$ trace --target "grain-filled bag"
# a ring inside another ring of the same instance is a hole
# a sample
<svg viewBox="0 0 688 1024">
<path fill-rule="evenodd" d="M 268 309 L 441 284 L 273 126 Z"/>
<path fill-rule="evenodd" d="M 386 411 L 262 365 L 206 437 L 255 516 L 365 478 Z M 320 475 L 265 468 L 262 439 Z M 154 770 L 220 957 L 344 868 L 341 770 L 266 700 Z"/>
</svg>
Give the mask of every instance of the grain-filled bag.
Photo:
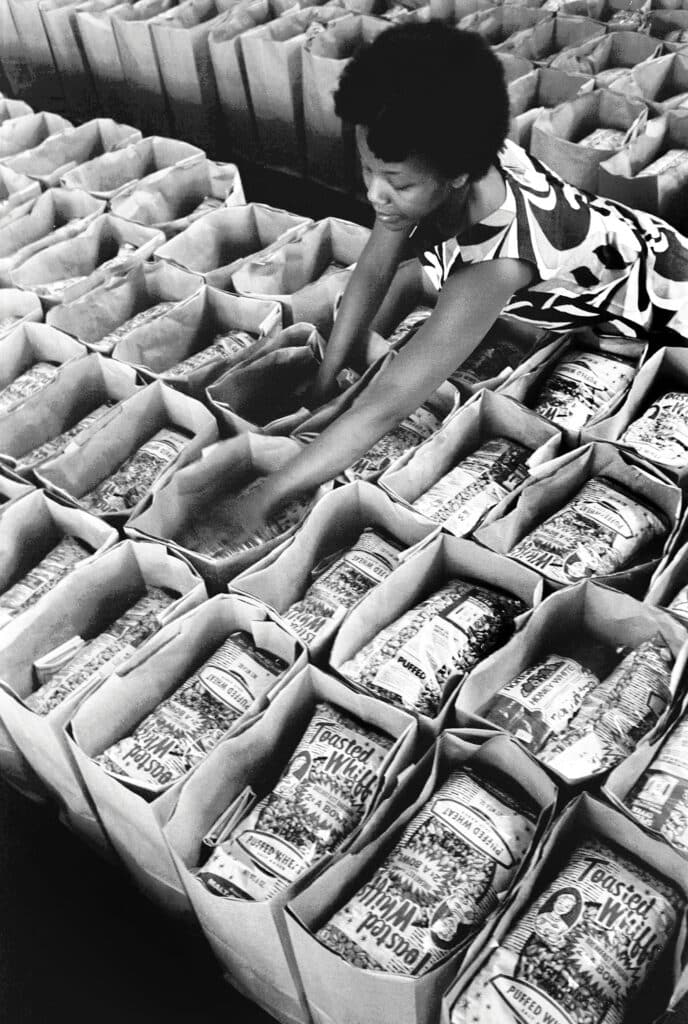
<svg viewBox="0 0 688 1024">
<path fill-rule="evenodd" d="M 68 574 L 44 597 L 0 631 L 0 699 L 3 726 L 0 741 L 0 762 L 15 784 L 22 784 L 26 764 L 67 811 L 73 799 L 81 807 L 85 790 L 67 748 L 63 727 L 87 692 L 101 684 L 130 653 L 159 628 L 204 600 L 206 588 L 188 564 L 155 545 L 135 544 L 125 541 L 88 560 Z M 61 701 L 56 698 L 50 710 L 35 704 L 37 695 L 58 682 L 62 685 Z M 104 835 L 94 816 L 89 837 L 102 848 L 106 845 Z M 52 669 L 52 681 L 37 689 L 37 683 L 47 676 L 48 663 Z M 68 659 L 69 646 L 76 652 Z"/>
<path fill-rule="evenodd" d="M 155 254 L 156 258 L 170 262 L 204 276 L 207 283 L 215 287 L 231 290 L 231 275 L 243 259 L 264 249 L 286 235 L 312 223 L 309 219 L 259 203 L 250 203 L 244 205 L 211 211 L 160 247 Z"/>
<path fill-rule="evenodd" d="M 516 32 L 504 41 L 496 45 L 495 49 L 499 53 L 511 54 L 527 59 L 537 65 L 545 66 L 551 63 L 558 53 L 567 48 L 578 45 L 590 39 L 603 37 L 606 30 L 605 26 L 589 18 L 556 15 L 552 19 L 540 21 L 531 27 Z"/>
<path fill-rule="evenodd" d="M 23 173 L 19 173 L 3 165 L 0 165 L 0 227 L 4 226 L 15 218 L 29 212 L 41 192 L 40 184 Z"/>
<path fill-rule="evenodd" d="M 551 109 L 583 92 L 591 91 L 593 87 L 591 76 L 573 72 L 568 72 L 549 67 L 540 67 L 511 82 L 508 87 L 511 117 L 510 138 L 529 151 L 530 145 L 530 138 L 533 122 L 543 109 Z"/>
<path fill-rule="evenodd" d="M 172 124 L 156 51 L 151 34 L 150 24 L 153 18 L 177 6 L 178 0 L 136 0 L 135 4 L 121 3 L 112 10 L 111 20 L 124 77 L 125 91 L 125 101 L 132 117 L 140 123 L 145 134 L 172 134 Z"/>
<path fill-rule="evenodd" d="M 342 1024 L 373 1019 L 383 1024 L 431 1024 L 438 1019 L 442 994 L 484 931 L 490 929 L 497 909 L 530 861 L 537 823 L 544 828 L 556 804 L 556 786 L 511 740 L 486 733 L 445 732 L 410 775 L 399 791 L 373 816 L 347 853 L 333 860 L 326 870 L 286 907 L 287 925 L 313 1022 Z"/>
<path fill-rule="evenodd" d="M 526 480 L 531 468 L 557 455 L 562 437 L 555 426 L 539 422 L 537 417 L 512 400 L 485 390 L 476 399 L 449 416 L 439 430 L 414 450 L 402 456 L 381 475 L 379 483 L 390 495 L 454 536 L 468 536 L 492 509 L 495 516 L 501 501 Z"/>
<path fill-rule="evenodd" d="M 650 120 L 643 133 L 631 142 L 628 147 L 610 157 L 599 166 L 599 184 L 601 195 L 663 217 L 680 229 L 686 230 L 688 226 L 685 198 L 688 194 L 688 110 L 679 109 Z"/>
<path fill-rule="evenodd" d="M 653 115 L 660 115 L 672 109 L 688 109 L 688 56 L 679 52 L 645 61 L 635 67 L 626 75 L 611 83 L 609 88 L 646 104 Z"/>
<path fill-rule="evenodd" d="M 89 224 L 76 236 L 58 243 L 31 257 L 24 263 L 10 272 L 10 280 L 13 285 L 33 291 L 38 294 L 46 308 L 76 299 L 113 276 L 124 273 L 148 258 L 164 239 L 163 233 L 104 213 Z"/>
<path fill-rule="evenodd" d="M 262 252 L 246 259 L 231 277 L 232 287 L 240 294 L 274 298 L 282 303 L 286 325 L 297 322 L 312 322 L 325 336 L 329 335 L 336 295 L 343 291 L 349 276 L 349 269 L 358 259 L 369 237 L 369 229 L 345 220 L 329 217 L 309 225 L 296 235 L 277 241 Z"/>
<path fill-rule="evenodd" d="M 400 560 L 403 552 L 428 536 L 433 528 L 413 512 L 392 501 L 378 488 L 364 482 L 356 482 L 336 489 L 320 498 L 295 535 L 229 582 L 230 591 L 245 594 L 267 605 L 280 615 L 280 619 L 307 647 L 311 660 L 320 661 L 345 616 L 367 591 L 386 578 Z"/>
<path fill-rule="evenodd" d="M 450 1024 L 466 1024 L 476 1018 L 496 1024 L 520 1024 L 524 1020 L 550 1019 L 578 1024 L 590 1020 L 618 1024 L 623 1020 L 664 1020 L 664 1009 L 675 1006 L 686 990 L 682 969 L 685 958 L 685 862 L 664 843 L 659 843 L 617 811 L 585 794 L 569 805 L 546 836 L 536 865 L 530 870 L 483 948 L 444 996 L 442 1020 Z M 526 1019 L 521 1011 L 524 1005 L 531 1010 Z"/>
<path fill-rule="evenodd" d="M 116 148 L 124 143 L 136 141 L 141 138 L 141 133 L 127 124 L 119 124 L 108 118 L 97 118 L 48 138 L 37 146 L 7 159 L 4 164 L 11 169 L 37 180 L 45 188 L 59 184 L 61 177 L 70 169 L 105 152 Z"/>
<path fill-rule="evenodd" d="M 156 808 L 179 777 L 187 778 L 218 740 L 217 734 L 243 727 L 248 716 L 253 717 L 266 707 L 266 694 L 283 685 L 304 667 L 305 659 L 300 645 L 273 621 L 263 608 L 225 593 L 203 603 L 160 631 L 79 706 L 66 731 L 67 743 L 92 800 L 70 804 L 71 819 L 78 831 L 92 829 L 93 807 L 112 844 L 140 888 L 168 912 L 189 912 L 189 906 L 160 829 Z M 201 708 L 179 717 L 179 741 L 170 751 L 167 731 L 145 735 L 146 751 L 129 748 L 143 786 L 124 774 L 107 770 L 108 756 L 123 760 L 127 735 L 134 739 L 148 719 L 152 722 L 185 686 L 188 679 L 223 687 L 234 696 L 234 709 L 243 712 L 231 722 L 223 720 L 212 734 Z M 193 765 L 171 783 L 157 783 L 154 777 L 169 758 L 184 750 L 185 729 L 198 731 L 197 747 L 188 746 Z M 259 651 L 243 650 L 230 638 L 238 632 L 255 644 Z"/>
<path fill-rule="evenodd" d="M 531 152 L 573 185 L 587 191 L 598 192 L 599 167 L 602 162 L 626 146 L 644 130 L 648 114 L 646 105 L 636 99 L 629 99 L 617 92 L 600 90 L 577 97 L 550 111 L 543 111 L 534 122 L 531 131 Z"/>
<path fill-rule="evenodd" d="M 0 347 L 0 419 L 22 407 L 31 396 L 40 394 L 46 386 L 56 379 L 60 366 L 84 357 L 85 351 L 82 345 L 62 332 L 45 324 L 37 323 L 28 320 L 9 332 L 4 338 Z"/>
<path fill-rule="evenodd" d="M 455 703 L 456 720 L 461 727 L 499 728 L 516 737 L 535 758 L 568 785 L 591 782 L 627 758 L 641 740 L 663 734 L 672 716 L 675 698 L 683 699 L 688 641 L 687 629 L 665 612 L 589 581 L 548 597 L 535 611 L 519 634 L 491 658 L 476 669 L 458 693 Z"/>
<path fill-rule="evenodd" d="M 3 96 L 0 100 L 0 126 L 7 121 L 35 113 L 27 103 L 20 100 L 7 98 Z M 0 54 L 0 61 L 2 58 L 2 54 Z"/>
<path fill-rule="evenodd" d="M 255 486 L 257 480 L 278 469 L 301 451 L 303 447 L 293 439 L 246 434 L 217 444 L 185 472 L 175 474 L 159 494 L 152 496 L 128 523 L 126 529 L 129 535 L 138 538 L 158 540 L 181 552 L 200 572 L 213 593 L 224 590 L 230 579 L 260 559 L 290 535 L 302 521 L 311 505 L 329 486 L 320 487 L 312 496 L 291 502 L 270 521 L 261 535 L 250 535 L 250 524 L 239 522 L 232 515 L 233 504 L 244 488 Z"/>
<path fill-rule="evenodd" d="M 77 2 L 73 0 L 39 0 L 40 15 L 53 57 L 65 98 L 67 108 L 78 123 L 100 114 L 98 99 L 93 87 L 93 82 L 88 61 L 81 42 L 76 16 Z"/>
<path fill-rule="evenodd" d="M 410 716 L 358 694 L 310 666 L 279 691 L 265 712 L 240 733 L 222 742 L 184 784 L 171 791 L 165 807 L 165 835 L 183 885 L 211 947 L 236 988 L 283 1021 L 305 1024 L 309 1019 L 302 987 L 291 954 L 283 907 L 329 862 L 334 835 L 337 849 L 345 849 L 365 817 L 389 791 L 412 758 L 419 737 Z M 197 876 L 197 871 L 236 821 L 237 827 L 250 807 L 258 817 L 256 839 L 265 834 L 265 862 L 277 868 L 273 879 L 282 891 L 265 899 L 243 899 L 214 895 Z M 277 782 L 275 812 L 281 799 L 289 814 L 287 821 L 277 816 L 274 830 L 260 810 Z M 282 837 L 293 820 L 295 846 L 286 846 Z M 303 814 L 323 838 L 306 846 L 312 831 Z M 287 804 L 287 786 L 293 793 L 293 805 Z M 279 856 L 293 849 L 291 857 Z"/>
<path fill-rule="evenodd" d="M 562 51 L 551 63 L 552 68 L 594 76 L 596 88 L 607 88 L 616 79 L 626 74 L 628 69 L 632 68 L 644 61 L 657 57 L 662 51 L 661 42 L 638 32 L 624 30 L 612 32 L 600 39 L 594 39 Z"/>
<path fill-rule="evenodd" d="M 96 199 L 80 191 L 54 188 L 42 194 L 33 206 L 24 216 L 15 218 L 5 225 L 0 224 L 0 285 L 9 285 L 10 272 L 41 250 L 75 235 L 105 210 L 105 202 Z"/>
<path fill-rule="evenodd" d="M 72 442 L 62 454 L 40 466 L 36 473 L 41 483 L 69 503 L 84 508 L 120 526 L 130 515 L 138 510 L 149 495 L 162 486 L 179 467 L 194 459 L 204 447 L 217 439 L 217 428 L 213 416 L 199 403 L 157 382 L 139 390 Z"/>
<path fill-rule="evenodd" d="M 239 171 L 235 164 L 214 162 L 201 156 L 159 171 L 129 186 L 112 199 L 110 205 L 113 213 L 124 218 L 161 229 L 167 238 L 173 237 L 199 218 L 218 208 L 243 205 L 245 199 Z"/>
<path fill-rule="evenodd" d="M 672 547 L 682 506 L 679 489 L 654 467 L 608 444 L 592 443 L 538 466 L 518 492 L 508 497 L 500 508 L 500 518 L 488 519 L 475 533 L 475 539 L 493 550 L 507 554 L 534 569 L 546 579 L 548 587 L 556 589 L 593 577 L 640 597 L 644 595 L 651 575 L 661 559 Z"/>
<path fill-rule="evenodd" d="M 11 331 L 25 323 L 42 320 L 43 315 L 40 300 L 32 293 L 10 288 L 0 288 L 0 339 L 5 338 Z"/>
<path fill-rule="evenodd" d="M 54 377 L 42 390 L 31 395 L 19 406 L 0 418 L 0 459 L 12 466 L 19 473 L 30 477 L 32 470 L 42 463 L 62 453 L 77 436 L 108 416 L 117 403 L 130 397 L 137 389 L 136 375 L 132 368 L 119 365 L 98 355 L 92 354 L 83 359 L 71 360 L 59 369 Z"/>
<path fill-rule="evenodd" d="M 4 159 L 37 146 L 46 139 L 72 127 L 71 122 L 56 114 L 42 112 L 37 114 L 29 113 L 0 123 L 0 159 Z"/>
<path fill-rule="evenodd" d="M 305 162 L 302 50 L 310 34 L 316 32 L 336 19 L 348 13 L 337 2 L 322 5 L 293 10 L 274 20 L 243 32 L 239 37 L 262 162 L 269 166 L 303 174 Z"/>
<path fill-rule="evenodd" d="M 122 190 L 127 188 L 137 181 L 162 170 L 203 154 L 198 148 L 184 141 L 156 136 L 151 136 L 96 157 L 66 172 L 62 178 L 62 184 L 67 188 L 84 190 L 101 199 L 111 200 Z"/>
<path fill-rule="evenodd" d="M 89 349 L 109 356 L 120 337 L 136 327 L 159 316 L 163 317 L 177 304 L 190 298 L 201 285 L 201 278 L 175 267 L 147 262 L 138 262 L 127 272 L 113 277 L 89 291 L 83 297 L 51 307 L 47 315 L 47 322 L 81 340 Z"/>
<path fill-rule="evenodd" d="M 157 317 L 127 333 L 120 332 L 120 337 L 112 352 L 114 358 L 135 365 L 145 379 L 159 379 L 203 400 L 205 387 L 221 373 L 278 332 L 281 326 L 281 309 L 277 303 L 240 297 L 203 285 L 189 299 L 176 305 L 164 317 Z"/>
<path fill-rule="evenodd" d="M 439 533 L 417 546 L 387 578 L 366 594 L 346 618 L 335 639 L 329 665 L 356 688 L 388 703 L 406 708 L 435 733 L 441 729 L 454 692 L 480 661 L 509 640 L 521 615 L 540 601 L 543 586 L 535 573 L 499 556 L 494 557 L 474 543 Z"/>
<path fill-rule="evenodd" d="M 10 15 L 16 29 L 21 47 L 23 62 L 30 70 L 28 76 L 29 82 L 22 82 L 22 93 L 35 109 L 62 109 L 65 104 L 65 96 L 47 35 L 42 20 L 38 0 L 8 0 Z"/>
<path fill-rule="evenodd" d="M 91 74 L 94 92 L 102 112 L 106 111 L 116 120 L 123 120 L 129 115 L 125 100 L 126 83 L 116 42 L 110 12 L 120 4 L 122 0 L 85 0 L 85 2 L 77 4 L 75 10 L 77 31 Z"/>
<path fill-rule="evenodd" d="M 356 152 L 352 125 L 345 126 L 334 111 L 334 93 L 344 66 L 363 46 L 370 43 L 390 25 L 379 18 L 360 15 L 339 19 L 323 31 L 315 33 L 305 40 L 302 51 L 303 97 L 303 113 L 306 155 L 306 173 L 309 178 L 325 183 L 329 188 L 353 189 L 357 183 L 356 164 Z"/>
</svg>

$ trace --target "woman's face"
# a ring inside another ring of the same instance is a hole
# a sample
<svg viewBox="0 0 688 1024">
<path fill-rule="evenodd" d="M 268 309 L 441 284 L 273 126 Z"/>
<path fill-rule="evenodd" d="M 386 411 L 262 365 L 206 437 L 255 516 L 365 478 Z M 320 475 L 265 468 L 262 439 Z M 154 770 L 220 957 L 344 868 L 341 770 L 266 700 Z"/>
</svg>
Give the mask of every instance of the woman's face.
<svg viewBox="0 0 688 1024">
<path fill-rule="evenodd" d="M 562 915 L 570 912 L 573 908 L 576 901 L 572 894 L 561 894 L 556 900 L 553 909 L 557 914 Z"/>
<path fill-rule="evenodd" d="M 447 202 L 458 182 L 440 176 L 421 159 L 413 156 L 398 162 L 385 162 L 376 157 L 367 146 L 365 130 L 359 125 L 356 129 L 357 145 L 368 199 L 378 219 L 391 230 L 405 230 L 423 220 L 438 210 Z"/>
</svg>

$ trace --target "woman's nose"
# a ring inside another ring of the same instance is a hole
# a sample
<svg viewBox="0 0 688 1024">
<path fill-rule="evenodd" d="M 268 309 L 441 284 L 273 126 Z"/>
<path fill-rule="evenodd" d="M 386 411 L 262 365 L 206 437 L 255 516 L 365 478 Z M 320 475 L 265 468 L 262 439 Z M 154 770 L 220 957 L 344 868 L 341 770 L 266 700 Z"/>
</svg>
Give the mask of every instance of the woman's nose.
<svg viewBox="0 0 688 1024">
<path fill-rule="evenodd" d="M 368 183 L 367 190 L 367 198 L 369 202 L 373 207 L 380 208 L 385 206 L 388 199 L 388 191 L 384 181 L 376 175 L 372 175 Z"/>
</svg>

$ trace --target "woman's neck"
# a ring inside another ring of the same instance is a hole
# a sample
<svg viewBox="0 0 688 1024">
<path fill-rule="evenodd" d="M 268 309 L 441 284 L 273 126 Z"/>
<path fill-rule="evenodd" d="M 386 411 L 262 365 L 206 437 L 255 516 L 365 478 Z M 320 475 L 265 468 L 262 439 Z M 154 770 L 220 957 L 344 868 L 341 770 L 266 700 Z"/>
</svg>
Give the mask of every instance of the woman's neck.
<svg viewBox="0 0 688 1024">
<path fill-rule="evenodd" d="M 471 226 L 480 222 L 500 208 L 505 199 L 506 188 L 503 176 L 499 169 L 493 165 L 484 177 L 470 183 L 464 188 L 452 191 L 447 202 L 431 217 L 426 226 L 426 230 L 446 240 L 464 232 Z"/>
</svg>

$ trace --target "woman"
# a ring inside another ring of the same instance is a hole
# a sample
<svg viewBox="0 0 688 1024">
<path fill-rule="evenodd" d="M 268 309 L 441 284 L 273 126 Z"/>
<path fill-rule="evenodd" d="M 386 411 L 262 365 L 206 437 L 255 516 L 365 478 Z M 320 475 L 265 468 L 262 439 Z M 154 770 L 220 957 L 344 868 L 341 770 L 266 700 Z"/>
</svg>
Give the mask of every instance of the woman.
<svg viewBox="0 0 688 1024">
<path fill-rule="evenodd" d="M 346 66 L 335 99 L 338 116 L 354 125 L 367 196 L 376 214 L 373 230 L 347 286 L 317 382 L 315 395 L 320 402 L 333 394 L 337 373 L 378 312 L 401 261 L 414 249 L 440 296 L 432 314 L 392 362 L 326 431 L 246 500 L 244 521 L 257 528 L 286 502 L 340 473 L 428 398 L 476 347 L 502 311 L 558 331 L 586 324 L 630 337 L 645 337 L 668 329 L 675 345 L 688 337 L 688 240 L 660 220 L 575 190 L 505 138 L 508 128 L 508 99 L 500 63 L 480 36 L 433 23 L 388 29 Z"/>
</svg>

